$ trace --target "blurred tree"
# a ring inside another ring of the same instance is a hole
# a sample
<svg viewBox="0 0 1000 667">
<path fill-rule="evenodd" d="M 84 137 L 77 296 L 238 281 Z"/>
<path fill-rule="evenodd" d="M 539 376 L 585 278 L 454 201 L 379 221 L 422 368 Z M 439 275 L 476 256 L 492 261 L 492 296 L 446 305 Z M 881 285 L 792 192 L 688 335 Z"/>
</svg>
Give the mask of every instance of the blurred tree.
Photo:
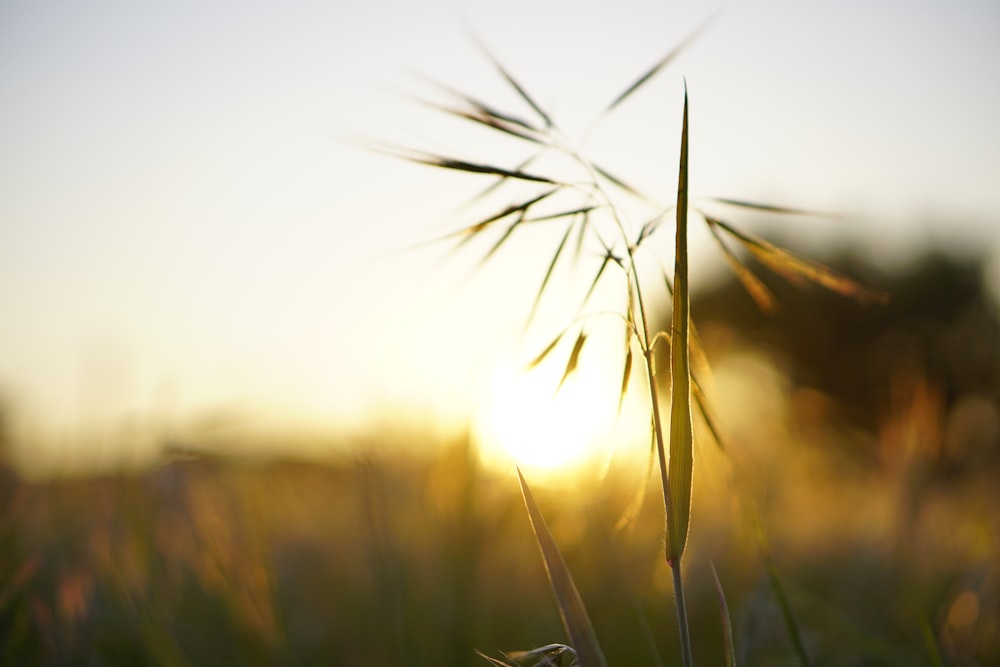
<svg viewBox="0 0 1000 667">
<path fill-rule="evenodd" d="M 973 395 L 992 417 L 980 418 L 981 429 L 991 430 L 1000 400 L 1000 318 L 997 304 L 984 284 L 983 257 L 958 257 L 933 250 L 894 272 L 885 271 L 850 248 L 822 261 L 838 271 L 891 294 L 886 306 L 862 305 L 817 287 L 792 285 L 778 278 L 750 258 L 746 262 L 777 296 L 781 308 L 774 314 L 763 314 L 734 278 L 697 293 L 692 311 L 696 324 L 706 332 L 721 327 L 730 336 L 763 352 L 783 369 L 795 390 L 809 389 L 823 396 L 827 418 L 875 432 L 897 406 L 900 373 L 917 376 L 942 395 L 944 414 Z M 998 460 L 996 433 L 979 433 L 972 438 L 979 443 L 976 459 Z M 961 467 L 970 457 L 954 456 L 939 462 L 945 467 Z"/>
</svg>

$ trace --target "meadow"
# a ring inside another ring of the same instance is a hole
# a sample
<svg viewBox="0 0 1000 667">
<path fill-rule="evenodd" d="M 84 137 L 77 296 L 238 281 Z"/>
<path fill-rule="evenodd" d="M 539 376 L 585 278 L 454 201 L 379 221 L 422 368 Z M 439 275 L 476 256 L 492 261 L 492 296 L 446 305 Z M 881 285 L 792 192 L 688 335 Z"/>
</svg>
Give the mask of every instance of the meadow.
<svg viewBox="0 0 1000 667">
<path fill-rule="evenodd" d="M 579 366 L 599 353 L 622 368 L 614 387 L 619 405 L 641 385 L 649 434 L 637 451 L 546 479 L 525 470 L 482 465 L 478 433 L 449 438 L 400 426 L 399 414 L 385 411 L 364 434 L 311 448 L 330 456 L 297 460 L 274 434 L 268 447 L 210 440 L 178 430 L 160 442 L 162 457 L 154 466 L 96 474 L 27 479 L 11 466 L 3 468 L 0 526 L 0 664 L 91 665 L 581 665 L 990 665 L 1000 660 L 1000 314 L 985 281 L 985 256 L 937 250 L 891 270 L 854 252 L 815 261 L 744 229 L 761 219 L 814 216 L 807 211 L 740 199 L 692 197 L 688 171 L 689 107 L 685 81 L 675 187 L 663 204 L 591 160 L 511 74 L 487 53 L 521 111 L 505 111 L 446 86 L 437 86 L 444 101 L 420 100 L 435 112 L 521 146 L 520 161 L 470 158 L 381 143 L 371 148 L 485 186 L 460 208 L 467 222 L 437 240 L 489 263 L 534 229 L 558 231 L 524 328 L 552 305 L 556 274 L 567 269 L 590 278 L 557 304 L 579 304 L 524 368 L 559 363 L 553 396 L 579 379 Z M 728 277 L 692 289 L 688 227 L 701 229 L 731 271 Z M 0 451 L 24 457 L 33 445 L 14 415 L 0 423 Z M 598 116 L 596 124 L 654 79 L 686 42 L 632 82 Z M 596 330 L 608 321 L 623 344 L 594 353 Z"/>
<path fill-rule="evenodd" d="M 972 260 L 932 256 L 898 276 L 866 274 L 895 297 L 880 309 L 825 302 L 815 294 L 789 289 L 784 314 L 764 318 L 732 281 L 695 296 L 693 309 L 704 313 L 703 340 L 722 386 L 730 376 L 744 399 L 719 417 L 730 447 L 724 455 L 710 439 L 698 439 L 692 530 L 685 576 L 694 657 L 698 665 L 725 665 L 720 610 L 710 562 L 718 572 L 731 613 L 738 665 L 802 664 L 781 605 L 787 601 L 810 665 L 991 665 L 1000 660 L 1000 457 L 997 446 L 998 312 Z M 566 641 L 513 472 L 483 469 L 468 438 L 445 443 L 418 432 L 391 435 L 377 428 L 345 453 L 320 463 L 284 457 L 240 459 L 192 446 L 150 470 L 28 481 L 8 467 L 2 477 L 0 622 L 3 665 L 237 665 L 488 665 L 475 651 L 503 660 L 504 653 Z M 589 611 L 609 664 L 675 665 L 678 648 L 670 572 L 664 560 L 661 493 L 646 467 L 621 460 L 603 477 L 597 469 L 533 490 Z M 834 364 L 822 338 L 801 334 L 802 326 L 826 331 L 841 356 Z M 633 521 L 622 522 L 642 487 L 645 497 Z M 24 445 L 8 427 L 4 449 Z"/>
</svg>

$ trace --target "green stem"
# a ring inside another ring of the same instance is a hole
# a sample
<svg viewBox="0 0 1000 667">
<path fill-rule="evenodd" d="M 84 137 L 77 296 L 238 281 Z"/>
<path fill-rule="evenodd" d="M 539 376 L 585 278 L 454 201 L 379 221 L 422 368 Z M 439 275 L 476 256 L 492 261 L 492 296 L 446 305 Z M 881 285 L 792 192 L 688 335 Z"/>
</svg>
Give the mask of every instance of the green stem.
<svg viewBox="0 0 1000 667">
<path fill-rule="evenodd" d="M 681 648 L 682 664 L 686 667 L 693 667 L 693 662 L 686 606 L 681 569 L 681 558 L 670 562 L 673 578 L 675 602 Z"/>
</svg>

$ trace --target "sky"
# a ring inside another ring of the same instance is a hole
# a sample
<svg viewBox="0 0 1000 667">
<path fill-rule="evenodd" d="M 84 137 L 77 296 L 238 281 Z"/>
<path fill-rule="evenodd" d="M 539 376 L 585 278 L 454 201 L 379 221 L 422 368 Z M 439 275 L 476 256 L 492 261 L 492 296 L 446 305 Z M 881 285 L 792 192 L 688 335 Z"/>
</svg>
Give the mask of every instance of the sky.
<svg viewBox="0 0 1000 667">
<path fill-rule="evenodd" d="M 847 235 L 891 263 L 927 245 L 961 244 L 987 249 L 997 267 L 1000 236 L 1000 6 L 990 0 L 763 2 L 536 1 L 208 2 L 8 2 L 0 8 L 0 399 L 17 433 L 22 464 L 142 458 L 170 431 L 215 423 L 231 413 L 260 431 L 297 428 L 320 432 L 402 429 L 402 424 L 455 425 L 480 414 L 497 378 L 510 373 L 566 314 L 558 309 L 527 340 L 519 335 L 553 241 L 544 235 L 475 273 L 469 260 L 420 243 L 473 222 L 458 205 L 483 185 L 478 179 L 405 163 L 362 147 L 378 140 L 467 158 L 514 157 L 509 148 L 412 100 L 440 94 L 426 77 L 521 114 L 530 114 L 476 45 L 479 40 L 556 119 L 569 136 L 581 137 L 614 96 L 711 17 L 707 29 L 674 63 L 592 130 L 586 145 L 608 168 L 667 203 L 673 195 L 684 84 L 691 99 L 691 189 L 697 194 L 767 201 L 845 214 L 796 228 L 817 247 Z M 719 260 L 703 252 L 706 274 Z"/>
</svg>

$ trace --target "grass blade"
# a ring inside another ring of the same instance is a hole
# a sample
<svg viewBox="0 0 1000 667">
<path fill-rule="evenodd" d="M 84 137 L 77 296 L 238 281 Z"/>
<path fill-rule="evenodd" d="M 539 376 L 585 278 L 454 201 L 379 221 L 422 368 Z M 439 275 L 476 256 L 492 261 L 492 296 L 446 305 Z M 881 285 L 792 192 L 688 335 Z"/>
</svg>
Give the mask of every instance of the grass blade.
<svg viewBox="0 0 1000 667">
<path fill-rule="evenodd" d="M 553 124 L 552 120 L 518 82 L 503 66 L 495 56 L 480 43 L 480 47 L 485 55 L 490 60 L 501 75 L 515 91 L 531 108 L 540 118 L 547 128 L 552 128 Z"/>
<path fill-rule="evenodd" d="M 692 43 L 707 27 L 716 18 L 712 16 L 676 47 L 669 52 L 614 99 L 605 110 L 605 114 L 610 112 L 639 89 L 672 61 Z"/>
<path fill-rule="evenodd" d="M 557 262 L 560 257 L 574 226 L 572 224 L 567 226 L 566 231 L 559 244 L 548 267 L 525 322 L 524 328 L 527 329 L 533 320 L 541 301 L 542 297 L 554 271 Z"/>
<path fill-rule="evenodd" d="M 791 641 L 802 667 L 810 667 L 811 663 L 798 622 L 790 603 L 769 546 L 766 536 L 758 518 L 755 521 L 758 538 L 770 585 L 777 601 Z"/>
<path fill-rule="evenodd" d="M 690 305 L 688 285 L 687 226 L 688 200 L 688 102 L 685 94 L 677 194 L 677 213 L 671 345 L 671 373 L 672 381 L 669 456 L 669 501 L 667 521 L 667 559 L 672 563 L 680 560 L 686 545 L 690 514 L 693 464 L 693 435 L 691 405 L 689 343 L 689 321 Z"/>
<path fill-rule="evenodd" d="M 594 163 L 590 163 L 590 165 L 598 175 L 625 192 L 634 196 L 640 199 L 648 201 L 648 197 L 638 190 Z"/>
<path fill-rule="evenodd" d="M 759 203 L 736 199 L 711 197 L 710 201 L 735 207 L 768 213 L 791 215 L 800 215 L 814 217 L 837 217 L 832 214 L 828 213 L 803 209 L 766 204 Z"/>
<path fill-rule="evenodd" d="M 561 185 L 550 178 L 525 172 L 518 169 L 510 169 L 439 156 L 414 150 L 398 149 L 382 150 L 395 157 L 422 164 L 439 168 L 479 174 L 485 174 L 520 180 L 557 185 Z"/>
<path fill-rule="evenodd" d="M 633 357 L 631 346 L 628 346 L 625 359 L 617 411 L 620 416 L 630 379 Z"/>
<path fill-rule="evenodd" d="M 530 223 L 535 223 L 546 222 L 563 218 L 586 214 L 598 208 L 598 206 L 590 205 L 564 211 L 552 213 L 531 218 L 526 219 L 525 222 Z"/>
<path fill-rule="evenodd" d="M 567 331 L 564 330 L 557 335 L 527 366 L 527 370 L 537 367 L 555 348 Z"/>
<path fill-rule="evenodd" d="M 490 117 L 509 125 L 514 125 L 526 130 L 537 132 L 538 128 L 526 121 L 516 116 L 498 110 L 491 106 L 486 104 L 475 98 L 463 93 L 452 87 L 427 77 L 422 77 L 423 79 L 444 92 L 470 106 L 482 115 Z"/>
<path fill-rule="evenodd" d="M 736 667 L 736 656 L 734 636 L 730 614 L 724 591 L 717 573 L 714 563 L 710 562 L 710 565 L 714 580 L 719 601 L 723 629 L 726 667 Z"/>
<path fill-rule="evenodd" d="M 773 293 L 732 251 L 725 243 L 721 237 L 715 224 L 709 222 L 709 229 L 717 242 L 730 266 L 739 281 L 763 313 L 772 314 L 778 310 L 779 305 L 777 299 Z"/>
<path fill-rule="evenodd" d="M 500 176 L 493 182 L 471 197 L 462 207 L 466 207 L 474 203 L 484 199 L 498 189 L 510 179 L 506 176 Z M 542 150 L 525 159 L 512 170 L 518 172 L 522 172 L 541 155 Z"/>
<path fill-rule="evenodd" d="M 651 422 L 649 452 L 641 484 L 636 487 L 629 503 L 615 524 L 614 531 L 621 531 L 634 525 L 644 503 L 657 451 L 656 444 L 655 427 Z"/>
<path fill-rule="evenodd" d="M 551 189 L 535 197 L 517 204 L 513 204 L 473 224 L 436 239 L 437 242 L 454 238 L 461 238 L 459 245 L 463 244 L 480 232 L 486 229 L 495 222 L 514 214 L 519 213 L 523 215 L 530 207 L 555 193 L 559 189 Z"/>
<path fill-rule="evenodd" d="M 772 270 L 791 282 L 807 280 L 862 303 L 873 304 L 885 304 L 889 296 L 883 292 L 867 288 L 822 264 L 798 257 L 786 250 L 761 239 L 741 232 L 719 219 L 706 216 L 710 224 L 720 228 L 728 233 L 745 247 L 762 263 Z"/>
<path fill-rule="evenodd" d="M 615 256 L 609 249 L 602 259 L 602 262 L 593 279 L 583 299 L 582 303 L 585 304 L 589 301 L 601 278 L 610 262 L 617 260 Z"/>
<path fill-rule="evenodd" d="M 526 210 L 522 210 L 511 224 L 507 226 L 503 233 L 500 237 L 479 261 L 479 266 L 483 265 L 494 255 L 513 233 L 516 228 L 525 221 Z"/>
<path fill-rule="evenodd" d="M 546 572 L 558 606 L 563 625 L 576 652 L 578 662 L 581 667 L 608 667 L 588 614 L 570 573 L 523 476 L 518 468 L 518 476 L 522 493 L 534 533 L 541 552 Z"/>
<path fill-rule="evenodd" d="M 557 394 L 563 385 L 568 378 L 577 368 L 580 354 L 587 337 L 586 333 L 581 330 L 575 342 L 561 379 L 556 389 Z"/>
<path fill-rule="evenodd" d="M 444 113 L 464 119 L 511 136 L 537 144 L 544 145 L 543 141 L 532 131 L 523 129 L 520 124 L 511 123 L 488 114 L 462 110 L 426 101 L 418 100 L 422 103 Z"/>
<path fill-rule="evenodd" d="M 716 443 L 720 450 L 725 451 L 726 449 L 718 424 L 701 384 L 696 377 L 692 377 L 692 393 L 700 414 L 713 439 Z"/>
</svg>

